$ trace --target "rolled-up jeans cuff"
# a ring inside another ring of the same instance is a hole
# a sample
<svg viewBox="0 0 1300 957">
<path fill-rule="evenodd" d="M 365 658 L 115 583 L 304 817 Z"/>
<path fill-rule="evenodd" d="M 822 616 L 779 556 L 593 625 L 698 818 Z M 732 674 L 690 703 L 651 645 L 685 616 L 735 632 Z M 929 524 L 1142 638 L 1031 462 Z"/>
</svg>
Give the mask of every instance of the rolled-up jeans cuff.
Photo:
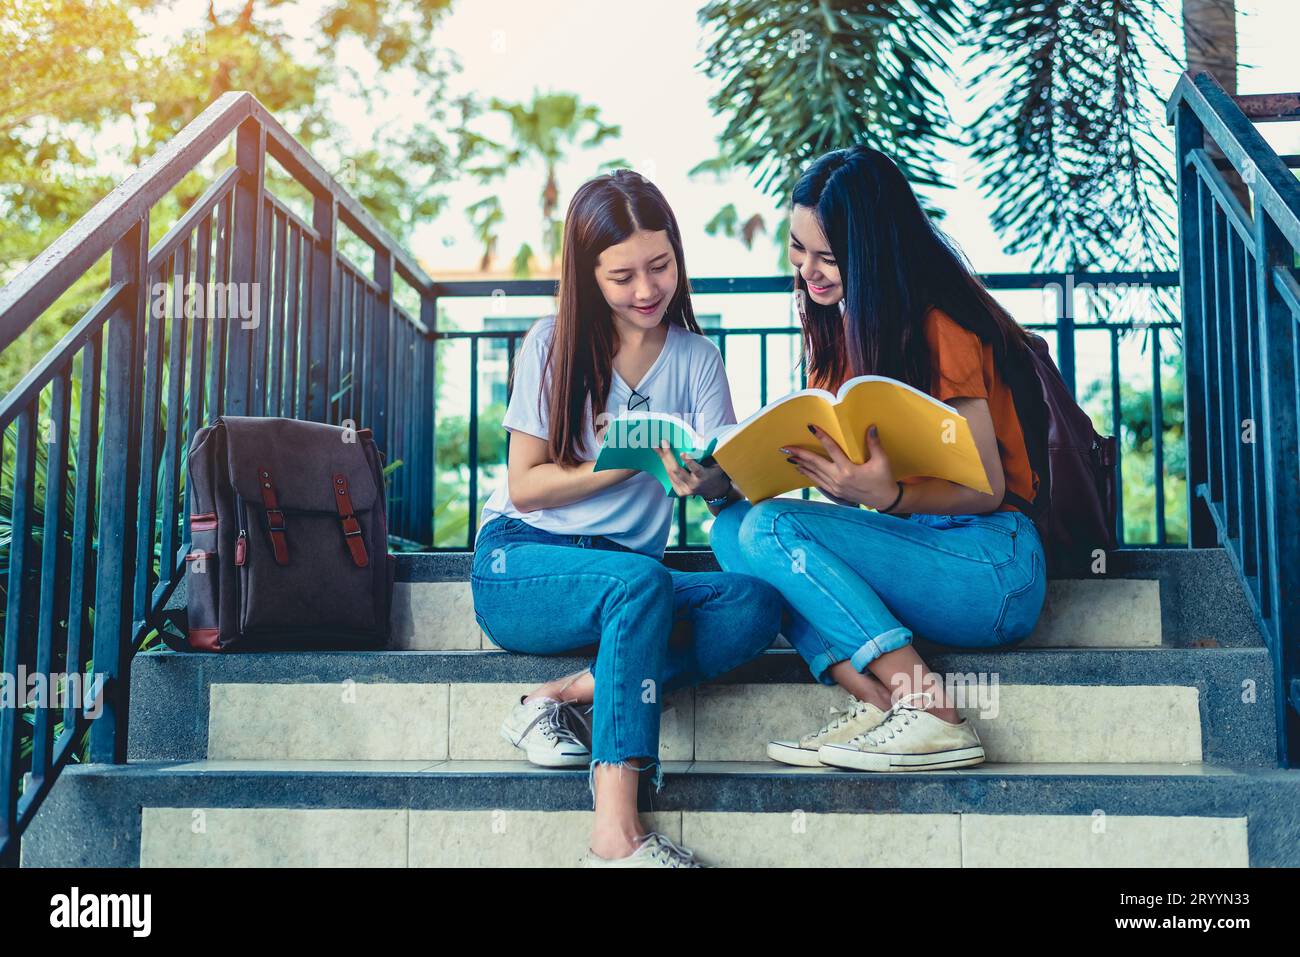
<svg viewBox="0 0 1300 957">
<path fill-rule="evenodd" d="M 835 680 L 829 673 L 829 669 L 843 659 L 828 650 L 817 654 L 807 661 L 811 674 L 820 684 L 832 686 L 836 684 Z"/>
<path fill-rule="evenodd" d="M 869 663 L 882 655 L 900 648 L 910 643 L 912 638 L 910 630 L 905 627 L 898 627 L 867 641 L 851 656 L 850 661 L 855 670 L 861 673 L 865 671 Z"/>
</svg>

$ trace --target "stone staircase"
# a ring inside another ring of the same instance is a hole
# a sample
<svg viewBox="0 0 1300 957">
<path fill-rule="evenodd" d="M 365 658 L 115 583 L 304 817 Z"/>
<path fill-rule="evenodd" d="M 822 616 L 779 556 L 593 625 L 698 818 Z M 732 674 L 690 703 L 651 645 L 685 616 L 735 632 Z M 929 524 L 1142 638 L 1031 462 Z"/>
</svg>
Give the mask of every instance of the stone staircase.
<svg viewBox="0 0 1300 957">
<path fill-rule="evenodd" d="M 766 741 L 814 729 L 844 700 L 842 692 L 815 684 L 785 641 L 719 682 L 674 694 L 665 702 L 661 738 L 665 789 L 642 797 L 651 825 L 690 847 L 707 863 L 730 865 L 1300 866 L 1300 772 L 1277 768 L 1272 668 L 1226 555 L 1220 550 L 1135 549 L 1111 553 L 1107 573 L 1052 581 L 1042 620 L 1030 641 L 1008 652 L 959 652 L 917 643 L 935 671 L 960 678 L 989 758 L 983 766 L 949 771 L 879 774 L 785 767 L 765 759 Z M 371 652 L 146 653 L 132 662 L 128 764 L 68 766 L 23 840 L 22 866 L 572 866 L 584 850 L 591 820 L 586 771 L 535 768 L 499 738 L 498 727 L 512 696 L 584 665 L 587 658 L 519 656 L 496 650 L 476 626 L 470 597 L 467 554 L 400 554 L 391 649 Z M 669 563 L 691 569 L 716 568 L 709 552 L 669 554 Z"/>
</svg>

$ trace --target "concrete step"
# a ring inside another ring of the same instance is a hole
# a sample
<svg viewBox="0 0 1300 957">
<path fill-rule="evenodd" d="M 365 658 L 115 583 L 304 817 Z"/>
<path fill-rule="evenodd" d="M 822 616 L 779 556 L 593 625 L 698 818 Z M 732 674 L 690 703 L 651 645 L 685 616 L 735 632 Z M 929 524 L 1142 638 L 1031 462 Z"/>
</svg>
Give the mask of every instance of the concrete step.
<svg viewBox="0 0 1300 957">
<path fill-rule="evenodd" d="M 1077 568 L 1050 582 L 1040 623 L 1023 647 L 1242 647 L 1262 644 L 1248 604 L 1223 549 L 1121 549 L 1106 554 L 1104 563 Z M 393 648 L 429 650 L 493 648 L 476 624 L 468 583 L 471 554 L 467 553 L 410 553 L 399 555 L 393 614 Z M 665 563 L 684 570 L 711 571 L 718 567 L 711 550 L 667 552 Z"/>
<path fill-rule="evenodd" d="M 1249 606 L 1223 549 L 1121 549 L 1106 554 L 1104 566 L 1084 566 L 1050 582 L 1040 623 L 1022 647 L 1248 647 L 1262 644 Z M 392 650 L 470 650 L 494 647 L 477 626 L 468 582 L 471 554 L 466 552 L 398 553 L 394 593 Z M 686 570 L 709 571 L 718 567 L 711 550 L 667 552 L 665 564 Z M 185 595 L 183 582 L 167 605 L 173 612 L 184 612 Z"/>
<path fill-rule="evenodd" d="M 663 792 L 642 794 L 649 825 L 692 848 L 705 863 L 738 866 L 1093 866 L 1194 867 L 1300 866 L 1300 771 L 1191 765 L 984 765 L 960 770 L 885 774 L 699 761 L 668 764 Z M 23 866 L 567 866 L 583 853 L 591 821 L 586 770 L 548 770 L 517 762 L 287 762 L 203 761 L 69 766 L 23 840 Z"/>
<path fill-rule="evenodd" d="M 177 653 L 166 650 L 138 655 L 132 664 L 129 760 L 266 759 L 418 760 L 509 760 L 519 755 L 497 734 L 502 719 L 516 697 L 549 679 L 582 669 L 590 659 L 578 656 L 539 657 L 488 651 L 400 652 L 267 652 L 252 654 Z M 931 667 L 953 684 L 962 713 L 974 720 L 991 762 L 1184 762 L 1276 766 L 1270 664 L 1264 648 L 1160 648 L 949 652 L 928 656 Z M 843 692 L 813 683 L 800 657 L 790 650 L 771 650 L 715 683 L 674 693 L 664 701 L 660 754 L 664 760 L 764 761 L 766 741 L 815 731 L 844 700 Z"/>
</svg>

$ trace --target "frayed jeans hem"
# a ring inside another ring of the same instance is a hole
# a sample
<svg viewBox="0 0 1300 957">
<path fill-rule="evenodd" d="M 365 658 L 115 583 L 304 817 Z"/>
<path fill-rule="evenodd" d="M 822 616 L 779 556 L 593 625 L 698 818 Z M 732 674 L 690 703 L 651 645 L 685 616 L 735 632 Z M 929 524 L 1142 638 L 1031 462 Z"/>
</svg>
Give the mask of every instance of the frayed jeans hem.
<svg viewBox="0 0 1300 957">
<path fill-rule="evenodd" d="M 597 766 L 601 765 L 625 768 L 641 773 L 652 769 L 654 773 L 653 784 L 656 793 L 662 790 L 663 778 L 662 764 L 658 758 L 646 759 L 647 763 L 641 767 L 637 767 L 631 764 L 629 760 L 615 761 L 592 760 L 589 769 L 589 789 L 592 795 L 593 809 L 595 808 L 595 792 L 594 777 Z"/>
</svg>

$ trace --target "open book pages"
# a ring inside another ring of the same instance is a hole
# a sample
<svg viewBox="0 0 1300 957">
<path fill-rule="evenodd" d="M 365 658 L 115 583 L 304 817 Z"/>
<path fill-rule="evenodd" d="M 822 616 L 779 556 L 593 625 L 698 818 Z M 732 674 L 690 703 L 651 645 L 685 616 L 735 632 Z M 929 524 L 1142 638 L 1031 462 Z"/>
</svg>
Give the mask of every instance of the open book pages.
<svg viewBox="0 0 1300 957">
<path fill-rule="evenodd" d="M 746 497 L 755 502 L 815 483 L 790 464 L 779 448 L 798 447 L 826 455 L 821 443 L 807 430 L 810 423 L 831 435 L 851 460 L 859 464 L 867 459 L 866 431 L 874 423 L 896 478 L 929 477 L 945 479 L 986 493 L 992 490 L 966 419 L 950 406 L 905 383 L 887 377 L 867 375 L 845 381 L 836 395 L 821 389 L 804 389 L 777 399 L 726 432 L 713 448 L 713 455 Z"/>
</svg>

